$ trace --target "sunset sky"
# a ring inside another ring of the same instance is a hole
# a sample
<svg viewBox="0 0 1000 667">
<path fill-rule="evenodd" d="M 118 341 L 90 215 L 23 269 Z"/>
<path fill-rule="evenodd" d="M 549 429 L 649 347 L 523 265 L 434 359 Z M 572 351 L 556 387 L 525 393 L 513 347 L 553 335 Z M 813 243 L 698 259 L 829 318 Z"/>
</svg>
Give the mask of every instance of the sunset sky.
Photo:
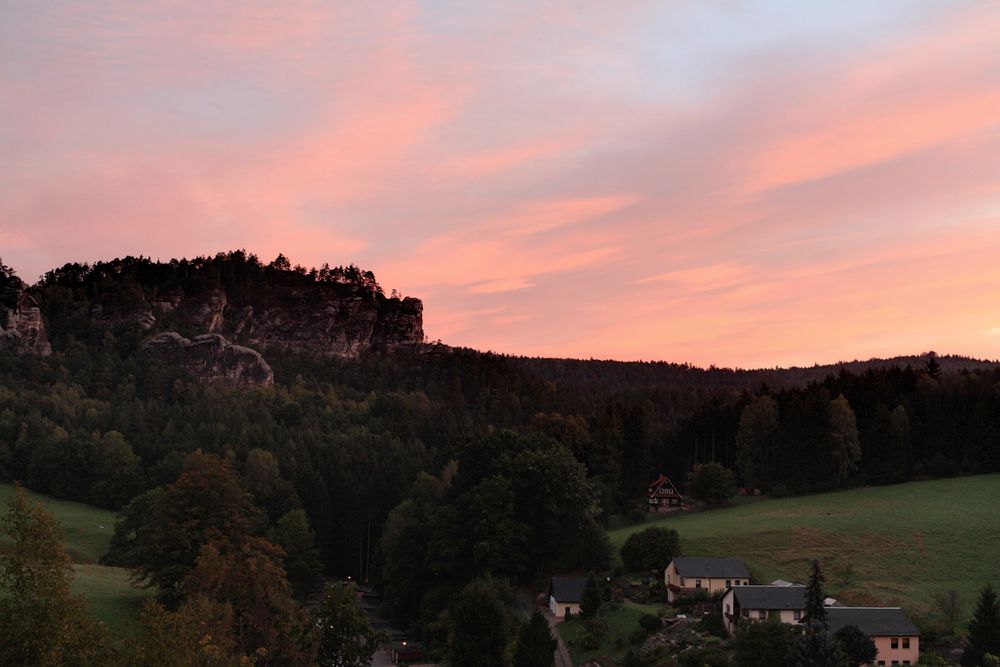
<svg viewBox="0 0 1000 667">
<path fill-rule="evenodd" d="M 528 355 L 645 359 L 739 366 L 799 365 L 928 351 L 1000 358 L 1000 1 L 845 0 L 833 2 L 709 0 L 517 2 L 127 1 L 0 1 L 0 257 L 30 281 L 57 264 L 139 254 L 166 259 L 244 247 L 269 261 L 280 251 L 302 265 L 356 263 L 375 272 L 384 287 L 424 299 L 426 334 L 447 343 Z"/>
</svg>

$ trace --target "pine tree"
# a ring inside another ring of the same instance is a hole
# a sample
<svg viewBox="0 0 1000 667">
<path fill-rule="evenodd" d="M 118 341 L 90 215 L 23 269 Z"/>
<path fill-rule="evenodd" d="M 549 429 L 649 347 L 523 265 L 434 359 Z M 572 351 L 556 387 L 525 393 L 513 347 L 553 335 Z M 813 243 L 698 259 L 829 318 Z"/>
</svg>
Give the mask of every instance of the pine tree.
<svg viewBox="0 0 1000 667">
<path fill-rule="evenodd" d="M 596 617 L 599 612 L 601 605 L 601 595 L 595 575 L 592 571 L 588 576 L 581 596 L 580 611 L 582 617 L 587 619 Z"/>
<path fill-rule="evenodd" d="M 825 594 L 823 590 L 824 579 L 818 560 L 813 560 L 809 582 L 807 588 L 807 593 L 806 614 L 803 620 L 804 623 L 814 623 L 818 624 L 824 628 L 828 628 L 826 617 L 826 609 L 824 604 Z"/>
<path fill-rule="evenodd" d="M 1000 602 L 991 584 L 987 584 L 981 591 L 972 619 L 968 626 L 967 646 L 962 658 L 961 664 L 971 667 L 982 665 L 985 654 L 1000 655 Z"/>
<path fill-rule="evenodd" d="M 554 663 L 554 653 L 558 644 L 552 636 L 549 626 L 540 612 L 535 611 L 529 622 L 522 627 L 514 650 L 513 667 L 551 667 Z"/>
</svg>

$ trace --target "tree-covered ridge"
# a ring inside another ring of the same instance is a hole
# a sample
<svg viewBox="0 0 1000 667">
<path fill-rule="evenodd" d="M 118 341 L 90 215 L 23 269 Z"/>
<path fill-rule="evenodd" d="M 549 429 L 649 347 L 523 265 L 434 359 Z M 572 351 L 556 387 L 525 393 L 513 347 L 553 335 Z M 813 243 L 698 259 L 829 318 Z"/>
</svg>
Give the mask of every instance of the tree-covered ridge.
<svg viewBox="0 0 1000 667">
<path fill-rule="evenodd" d="M 319 268 L 307 268 L 298 264 L 293 266 L 283 254 L 266 264 L 253 254 L 240 249 L 211 256 L 176 259 L 164 262 L 141 256 L 130 256 L 92 263 L 69 263 L 45 273 L 36 286 L 41 288 L 50 287 L 82 288 L 89 293 L 115 282 L 131 282 L 144 288 L 153 288 L 162 292 L 178 290 L 188 293 L 194 293 L 210 289 L 224 289 L 239 293 L 248 290 L 258 290 L 279 287 L 300 287 L 317 284 L 342 286 L 346 289 L 365 291 L 382 295 L 383 291 L 372 272 L 353 265 L 332 267 L 325 263 Z"/>
</svg>

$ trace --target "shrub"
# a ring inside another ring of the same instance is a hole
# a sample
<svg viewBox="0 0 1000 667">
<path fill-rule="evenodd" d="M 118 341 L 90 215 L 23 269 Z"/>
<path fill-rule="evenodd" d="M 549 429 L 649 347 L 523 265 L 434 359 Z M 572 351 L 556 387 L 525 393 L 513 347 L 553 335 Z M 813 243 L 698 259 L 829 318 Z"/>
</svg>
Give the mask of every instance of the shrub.
<svg viewBox="0 0 1000 667">
<path fill-rule="evenodd" d="M 724 638 L 728 636 L 723 619 L 722 613 L 714 612 L 703 615 L 699 623 L 698 629 L 703 632 L 707 632 L 720 638 Z"/>
<path fill-rule="evenodd" d="M 652 633 L 662 629 L 662 621 L 658 616 L 651 614 L 645 614 L 640 617 L 638 623 L 647 633 Z"/>
<path fill-rule="evenodd" d="M 629 643 L 633 645 L 637 645 L 643 643 L 647 638 L 649 633 L 645 629 L 641 627 L 637 627 L 628 635 Z"/>
</svg>

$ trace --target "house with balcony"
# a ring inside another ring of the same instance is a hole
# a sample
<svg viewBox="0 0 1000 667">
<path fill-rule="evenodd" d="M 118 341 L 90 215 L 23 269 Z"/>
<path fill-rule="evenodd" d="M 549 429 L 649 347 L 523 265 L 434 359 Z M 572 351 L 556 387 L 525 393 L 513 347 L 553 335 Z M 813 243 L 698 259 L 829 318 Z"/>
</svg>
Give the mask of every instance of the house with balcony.
<svg viewBox="0 0 1000 667">
<path fill-rule="evenodd" d="M 661 474 L 658 478 L 649 484 L 647 488 L 647 508 L 649 512 L 667 512 L 682 509 L 682 496 L 676 487 L 669 478 Z"/>
<path fill-rule="evenodd" d="M 668 601 L 673 602 L 679 597 L 703 595 L 709 597 L 738 586 L 746 586 L 750 584 L 750 575 L 744 563 L 737 559 L 692 557 L 676 557 L 668 565 L 664 573 L 664 579 L 668 592 Z"/>
</svg>

